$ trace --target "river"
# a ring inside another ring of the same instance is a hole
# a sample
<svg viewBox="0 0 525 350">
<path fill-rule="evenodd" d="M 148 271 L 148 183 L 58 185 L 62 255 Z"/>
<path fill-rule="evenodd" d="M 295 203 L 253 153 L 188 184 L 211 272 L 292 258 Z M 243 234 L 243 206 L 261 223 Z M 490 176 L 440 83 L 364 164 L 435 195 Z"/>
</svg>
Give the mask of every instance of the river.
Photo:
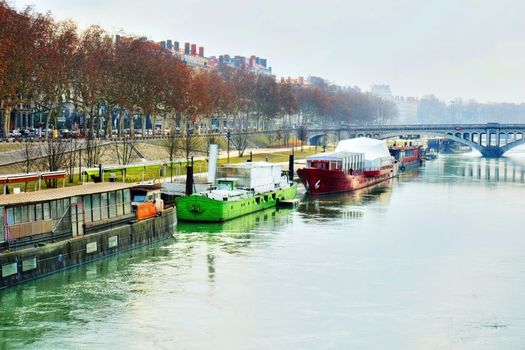
<svg viewBox="0 0 525 350">
<path fill-rule="evenodd" d="M 525 157 L 486 159 L 466 155 L 439 157 L 418 170 L 406 173 L 386 184 L 349 194 L 303 199 L 297 210 L 269 210 L 222 224 L 200 225 L 179 223 L 173 238 L 151 247 L 127 253 L 5 290 L 0 292 L 0 348 L 49 349 L 456 349 L 521 349 L 525 347 L 525 210 Z"/>
</svg>

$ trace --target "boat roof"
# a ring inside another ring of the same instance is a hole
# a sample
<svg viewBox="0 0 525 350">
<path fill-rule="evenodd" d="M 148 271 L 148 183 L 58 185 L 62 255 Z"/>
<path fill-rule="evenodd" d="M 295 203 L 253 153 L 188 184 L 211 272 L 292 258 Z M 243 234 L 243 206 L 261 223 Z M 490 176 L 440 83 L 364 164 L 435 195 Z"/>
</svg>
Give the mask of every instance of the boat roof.
<svg viewBox="0 0 525 350">
<path fill-rule="evenodd" d="M 27 192 L 14 194 L 0 195 L 0 206 L 18 205 L 45 202 L 53 200 L 62 199 L 77 196 L 107 192 L 118 190 L 126 189 L 137 186 L 137 183 L 127 183 L 105 182 L 99 183 L 87 183 L 82 185 L 67 187 L 43 190 L 32 192 Z"/>
<path fill-rule="evenodd" d="M 247 162 L 243 163 L 227 164 L 223 164 L 222 167 L 227 168 L 243 168 L 247 169 L 261 167 L 279 167 L 279 165 L 277 164 L 272 163 L 268 162 L 260 161 L 258 162 Z"/>
<path fill-rule="evenodd" d="M 363 153 L 366 160 L 372 160 L 380 158 L 385 158 L 390 157 L 389 151 L 385 141 L 370 138 L 362 137 L 357 138 L 349 139 L 340 141 L 336 147 L 335 151 L 343 151 Z"/>
<path fill-rule="evenodd" d="M 357 155 L 362 155 L 363 153 L 354 152 L 340 151 L 335 151 L 333 152 L 326 152 L 313 155 L 306 158 L 308 160 L 340 160 L 343 158 L 345 158 Z"/>
</svg>

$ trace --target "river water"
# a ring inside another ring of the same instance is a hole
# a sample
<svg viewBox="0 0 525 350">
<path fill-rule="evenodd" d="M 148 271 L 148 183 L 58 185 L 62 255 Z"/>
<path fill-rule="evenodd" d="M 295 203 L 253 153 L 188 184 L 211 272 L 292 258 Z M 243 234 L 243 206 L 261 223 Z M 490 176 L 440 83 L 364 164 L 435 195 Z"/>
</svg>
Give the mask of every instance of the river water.
<svg viewBox="0 0 525 350">
<path fill-rule="evenodd" d="M 49 349 L 435 349 L 525 349 L 525 234 L 524 229 L 525 157 L 490 159 L 467 156 L 443 156 L 418 170 L 406 173 L 386 184 L 354 193 L 303 200 L 297 210 L 269 210 L 222 224 L 203 225 L 179 224 L 174 237 L 152 247 L 127 253 L 0 292 L 0 348 Z"/>
</svg>

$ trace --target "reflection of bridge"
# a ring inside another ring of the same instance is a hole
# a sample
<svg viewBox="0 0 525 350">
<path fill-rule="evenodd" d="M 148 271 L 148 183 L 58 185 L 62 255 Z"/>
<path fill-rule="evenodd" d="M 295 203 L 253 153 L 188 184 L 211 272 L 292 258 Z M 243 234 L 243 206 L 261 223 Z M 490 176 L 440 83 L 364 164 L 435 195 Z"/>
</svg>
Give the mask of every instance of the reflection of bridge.
<svg viewBox="0 0 525 350">
<path fill-rule="evenodd" d="M 510 124 L 489 123 L 485 124 L 430 124 L 408 125 L 363 126 L 362 127 L 352 126 L 342 126 L 337 129 L 330 129 L 326 130 L 318 129 L 310 129 L 308 130 L 310 144 L 320 144 L 321 140 L 325 137 L 327 133 L 337 133 L 337 138 L 353 138 L 363 136 L 381 139 L 393 138 L 403 136 L 428 136 L 441 137 L 461 143 L 470 147 L 480 152 L 483 156 L 490 157 L 499 157 L 509 150 L 517 146 L 525 143 L 524 135 L 525 131 L 525 124 Z"/>
</svg>

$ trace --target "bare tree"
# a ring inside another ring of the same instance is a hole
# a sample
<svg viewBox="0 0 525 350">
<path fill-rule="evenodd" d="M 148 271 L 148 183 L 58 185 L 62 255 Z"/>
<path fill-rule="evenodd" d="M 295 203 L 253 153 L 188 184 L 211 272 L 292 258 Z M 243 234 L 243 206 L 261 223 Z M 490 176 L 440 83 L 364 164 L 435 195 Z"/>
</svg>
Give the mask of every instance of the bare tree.
<svg viewBox="0 0 525 350">
<path fill-rule="evenodd" d="M 238 151 L 239 157 L 242 157 L 247 147 L 248 143 L 248 128 L 246 127 L 244 128 L 240 128 L 233 136 L 232 141 L 235 148 Z"/>
<path fill-rule="evenodd" d="M 90 128 L 86 136 L 85 141 L 85 151 L 86 155 L 85 159 L 87 167 L 91 167 L 95 166 L 100 163 L 100 160 L 103 154 L 103 150 L 100 143 L 100 139 L 96 138 L 93 132 L 93 128 Z"/>
<path fill-rule="evenodd" d="M 297 137 L 301 142 L 301 151 L 303 151 L 303 146 L 304 142 L 306 142 L 308 134 L 308 130 L 306 126 L 305 125 L 301 125 L 297 130 Z"/>
<path fill-rule="evenodd" d="M 199 148 L 200 144 L 200 140 L 199 139 L 193 130 L 186 129 L 180 136 L 178 139 L 179 143 L 179 148 L 183 150 L 185 154 L 187 160 L 191 159 L 190 158 L 191 153 L 195 151 Z"/>
<path fill-rule="evenodd" d="M 68 179 L 69 183 L 73 183 L 74 179 L 75 169 L 75 167 L 77 163 L 77 159 L 78 155 L 77 152 L 79 149 L 78 140 L 76 139 L 71 139 L 69 142 L 69 146 L 68 155 L 67 159 L 69 172 L 68 173 Z"/>
<path fill-rule="evenodd" d="M 29 173 L 36 168 L 36 161 L 40 154 L 40 147 L 36 144 L 32 142 L 24 142 L 22 150 L 22 154 L 23 162 L 18 163 L 18 167 L 21 172 L 25 173 Z"/>
<path fill-rule="evenodd" d="M 120 165 L 125 165 L 130 164 L 133 158 L 133 154 L 135 153 L 135 148 L 134 146 L 135 140 L 128 138 L 125 134 L 121 141 L 115 141 L 114 146 L 115 152 L 117 156 L 117 159 Z"/>
<path fill-rule="evenodd" d="M 23 161 L 17 164 L 17 166 L 21 172 L 25 173 L 29 173 L 35 169 L 36 169 L 37 161 L 40 155 L 40 147 L 32 142 L 25 142 L 22 149 L 22 155 Z M 27 181 L 24 187 L 24 191 L 27 191 Z"/>
<path fill-rule="evenodd" d="M 164 141 L 163 145 L 167 148 L 169 154 L 170 166 L 170 174 L 171 182 L 173 179 L 173 163 L 178 147 L 178 142 L 174 128 L 172 128 L 172 129 L 165 140 Z"/>
<path fill-rule="evenodd" d="M 67 143 L 60 140 L 50 138 L 42 145 L 42 155 L 41 170 L 46 171 L 57 171 L 63 169 L 68 165 L 67 161 L 67 157 L 66 153 L 68 148 Z M 57 179 L 51 180 L 46 180 L 47 187 L 57 187 Z"/>
</svg>

